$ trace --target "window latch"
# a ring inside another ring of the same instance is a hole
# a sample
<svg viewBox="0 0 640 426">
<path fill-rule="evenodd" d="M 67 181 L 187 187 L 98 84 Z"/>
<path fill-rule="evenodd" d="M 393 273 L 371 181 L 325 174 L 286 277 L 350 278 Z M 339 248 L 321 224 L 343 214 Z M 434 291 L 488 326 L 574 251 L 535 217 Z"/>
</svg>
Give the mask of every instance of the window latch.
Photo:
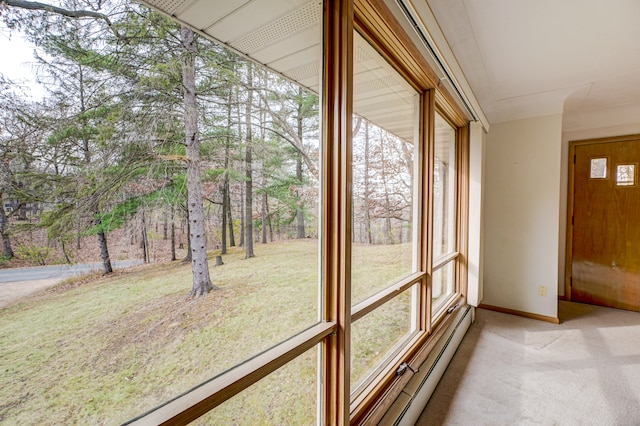
<svg viewBox="0 0 640 426">
<path fill-rule="evenodd" d="M 398 368 L 396 371 L 396 376 L 400 376 L 404 374 L 407 370 L 410 370 L 415 374 L 417 371 L 412 368 L 408 364 L 407 362 L 403 362 Z"/>
<path fill-rule="evenodd" d="M 447 309 L 447 314 L 449 314 L 456 310 L 460 305 L 459 303 Z"/>
</svg>

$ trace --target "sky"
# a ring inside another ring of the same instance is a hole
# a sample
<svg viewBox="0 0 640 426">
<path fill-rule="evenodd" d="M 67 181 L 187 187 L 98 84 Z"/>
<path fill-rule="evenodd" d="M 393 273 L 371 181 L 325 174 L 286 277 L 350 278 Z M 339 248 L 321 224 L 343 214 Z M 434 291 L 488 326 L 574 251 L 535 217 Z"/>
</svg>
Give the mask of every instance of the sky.
<svg viewBox="0 0 640 426">
<path fill-rule="evenodd" d="M 32 65 L 35 61 L 33 53 L 34 47 L 28 41 L 24 40 L 19 32 L 14 30 L 10 33 L 6 28 L 0 28 L 0 73 L 17 83 L 22 83 L 30 88 L 26 94 L 31 96 L 35 100 L 41 99 L 44 94 L 43 88 L 35 82 L 35 73 L 32 68 Z"/>
</svg>

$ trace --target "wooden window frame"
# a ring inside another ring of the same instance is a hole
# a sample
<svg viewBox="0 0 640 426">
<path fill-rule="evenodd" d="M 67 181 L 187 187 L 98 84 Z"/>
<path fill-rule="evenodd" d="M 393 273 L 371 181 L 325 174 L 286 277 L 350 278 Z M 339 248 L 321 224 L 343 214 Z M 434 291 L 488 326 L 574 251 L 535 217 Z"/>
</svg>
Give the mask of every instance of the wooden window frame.
<svg viewBox="0 0 640 426">
<path fill-rule="evenodd" d="M 320 161 L 322 210 L 321 277 L 322 282 L 321 319 L 319 323 L 260 354 L 127 423 L 136 425 L 159 424 L 165 425 L 184 424 L 196 419 L 307 351 L 320 346 L 321 362 L 319 369 L 320 389 L 319 423 L 334 425 L 360 424 L 378 421 L 414 373 L 396 375 L 397 368 L 405 362 L 415 370 L 426 358 L 455 316 L 445 314 L 466 301 L 466 257 L 467 249 L 469 128 L 465 116 L 446 90 L 438 86 L 440 81 L 382 0 L 323 0 L 323 11 L 321 109 L 323 142 Z M 418 271 L 351 307 L 351 222 L 352 202 L 350 189 L 352 182 L 353 31 L 357 31 L 420 93 L 419 132 L 416 167 L 417 243 Z M 456 291 L 443 306 L 443 315 L 433 318 L 431 300 L 433 207 L 434 128 L 436 110 L 456 128 L 456 253 L 442 260 L 455 263 Z M 373 379 L 351 401 L 350 380 L 351 324 L 408 290 L 417 284 L 416 329 L 376 371 Z"/>
<path fill-rule="evenodd" d="M 420 350 L 438 338 L 433 332 L 449 324 L 453 307 L 466 302 L 467 276 L 466 256 L 468 245 L 468 207 L 469 127 L 467 119 L 446 91 L 438 87 L 439 83 L 404 31 L 394 18 L 382 0 L 355 1 L 354 27 L 401 75 L 411 85 L 421 93 L 420 133 L 418 154 L 419 162 L 416 173 L 422 178 L 418 180 L 419 239 L 418 272 L 379 292 L 356 305 L 352 311 L 352 322 L 381 306 L 415 284 L 419 285 L 419 301 L 417 330 L 405 340 L 403 349 L 397 351 L 377 373 L 377 377 L 355 397 L 351 405 L 351 424 L 369 423 L 379 420 L 386 406 L 382 401 L 396 396 L 406 380 L 399 380 L 394 373 L 403 361 L 414 365 L 427 356 Z M 455 290 L 441 307 L 437 318 L 432 315 L 431 296 L 431 277 L 434 270 L 431 255 L 432 251 L 433 211 L 434 125 L 436 111 L 456 129 L 456 185 L 454 194 L 456 198 L 455 229 L 454 238 L 457 250 L 447 262 L 455 262 L 454 270 Z"/>
<path fill-rule="evenodd" d="M 351 235 L 351 221 L 352 201 L 346 188 L 351 188 L 352 139 L 353 71 L 353 1 L 325 0 L 323 10 L 323 70 L 321 96 L 323 146 L 321 167 L 322 171 L 323 216 L 322 225 L 324 239 L 322 245 L 323 261 L 323 320 L 336 323 L 335 331 L 323 343 L 321 370 L 322 384 L 320 410 L 320 423 L 343 426 L 349 424 L 351 309 L 351 238 L 344 238 Z"/>
<path fill-rule="evenodd" d="M 466 256 L 468 245 L 468 209 L 469 125 L 461 126 L 456 124 L 460 119 L 445 98 L 441 97 L 435 109 L 436 113 L 455 129 L 455 144 L 456 178 L 455 187 L 453 192 L 456 202 L 453 220 L 455 225 L 454 236 L 455 246 L 453 251 L 432 260 L 430 276 L 437 271 L 454 262 L 454 292 L 447 296 L 444 303 L 440 304 L 437 310 L 431 312 L 431 320 L 437 324 L 446 314 L 451 305 L 453 300 L 457 300 L 461 296 L 466 296 L 467 280 Z M 435 162 L 435 158 L 431 157 L 431 161 Z M 435 145 L 435 136 L 433 142 Z"/>
</svg>

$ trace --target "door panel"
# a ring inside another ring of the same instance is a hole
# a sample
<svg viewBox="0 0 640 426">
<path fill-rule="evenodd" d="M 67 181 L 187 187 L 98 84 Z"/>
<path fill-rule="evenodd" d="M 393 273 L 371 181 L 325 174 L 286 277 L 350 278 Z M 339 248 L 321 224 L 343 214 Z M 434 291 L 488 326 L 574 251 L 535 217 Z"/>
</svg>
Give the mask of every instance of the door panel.
<svg viewBox="0 0 640 426">
<path fill-rule="evenodd" d="M 640 161 L 640 139 L 627 141 L 575 145 L 572 260 L 571 267 L 571 300 L 575 301 L 631 310 L 640 311 L 640 186 L 638 182 L 638 165 Z"/>
</svg>

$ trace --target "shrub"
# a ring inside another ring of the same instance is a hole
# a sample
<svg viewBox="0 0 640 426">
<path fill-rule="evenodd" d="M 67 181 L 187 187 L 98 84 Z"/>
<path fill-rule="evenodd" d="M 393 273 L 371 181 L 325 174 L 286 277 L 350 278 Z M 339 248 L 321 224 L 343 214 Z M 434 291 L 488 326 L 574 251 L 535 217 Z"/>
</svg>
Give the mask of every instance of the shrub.
<svg viewBox="0 0 640 426">
<path fill-rule="evenodd" d="M 50 261 L 55 252 L 53 248 L 47 246 L 33 245 L 28 246 L 19 246 L 17 249 L 17 256 L 29 262 L 44 266 Z"/>
</svg>

